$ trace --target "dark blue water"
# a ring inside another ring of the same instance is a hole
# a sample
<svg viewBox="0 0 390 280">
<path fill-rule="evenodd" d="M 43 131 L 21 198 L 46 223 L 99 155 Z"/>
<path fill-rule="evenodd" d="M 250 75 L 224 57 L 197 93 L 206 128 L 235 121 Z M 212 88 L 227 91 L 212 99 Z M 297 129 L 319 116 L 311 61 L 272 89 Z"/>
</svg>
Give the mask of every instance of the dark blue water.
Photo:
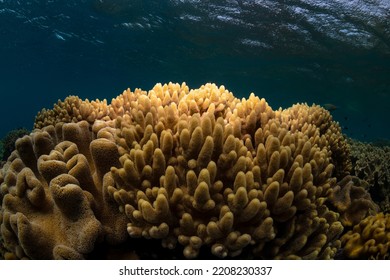
<svg viewBox="0 0 390 280">
<path fill-rule="evenodd" d="M 273 108 L 288 107 L 297 102 L 322 104 L 331 103 L 339 108 L 333 112 L 334 117 L 343 127 L 347 135 L 363 140 L 390 139 L 390 0 L 348 1 L 335 0 L 331 1 L 303 0 L 299 1 L 192 1 L 135 0 L 31 1 L 0 0 L 0 85 L 2 118 L 0 138 L 9 130 L 19 127 L 32 128 L 36 113 L 44 107 L 49 108 L 58 100 L 72 94 L 91 99 L 114 98 L 128 87 L 149 90 L 156 82 L 185 82 L 193 89 L 207 82 L 221 83 L 238 97 L 246 97 L 252 92 L 266 99 Z"/>
</svg>

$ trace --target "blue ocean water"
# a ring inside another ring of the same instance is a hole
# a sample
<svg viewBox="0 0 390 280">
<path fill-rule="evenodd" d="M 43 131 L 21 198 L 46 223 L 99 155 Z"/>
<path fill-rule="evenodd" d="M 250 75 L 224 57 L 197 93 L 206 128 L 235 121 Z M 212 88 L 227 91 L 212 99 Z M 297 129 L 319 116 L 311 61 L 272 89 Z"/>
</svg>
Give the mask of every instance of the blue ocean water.
<svg viewBox="0 0 390 280">
<path fill-rule="evenodd" d="M 260 0 L 220 1 L 180 0 L 81 0 L 75 1 L 43 0 L 0 0 L 0 84 L 2 120 L 0 128 L 0 138 L 12 129 L 20 127 L 32 128 L 36 113 L 45 107 L 50 109 L 56 101 L 70 95 L 77 95 L 83 98 L 111 99 L 127 88 L 141 88 L 148 91 L 156 83 L 185 81 L 192 89 L 208 82 L 224 85 L 238 97 L 246 97 L 252 92 L 266 99 L 273 108 L 288 107 L 297 102 L 332 104 L 338 108 L 331 112 L 347 135 L 357 139 L 371 141 L 390 137 L 390 0 L 332 0 L 326 1 L 312 0 L 272 1 Z"/>
</svg>

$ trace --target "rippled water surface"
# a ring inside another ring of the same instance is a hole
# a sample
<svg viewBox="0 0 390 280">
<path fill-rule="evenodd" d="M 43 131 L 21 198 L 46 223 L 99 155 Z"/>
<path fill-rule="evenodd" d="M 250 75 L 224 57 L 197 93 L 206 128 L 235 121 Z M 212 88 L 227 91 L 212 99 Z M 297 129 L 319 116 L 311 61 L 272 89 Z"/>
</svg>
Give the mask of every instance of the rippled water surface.
<svg viewBox="0 0 390 280">
<path fill-rule="evenodd" d="M 339 0 L 321 1 L 317 0 L 275 1 L 254 0 L 232 1 L 193 1 L 136 0 L 32 1 L 0 0 L 0 87 L 3 121 L 0 130 L 0 137 L 11 129 L 22 126 L 31 128 L 36 113 L 43 107 L 51 107 L 54 102 L 71 94 L 76 94 L 83 98 L 113 98 L 127 87 L 149 89 L 157 82 L 185 82 L 193 89 L 207 82 L 223 84 L 238 97 L 246 97 L 252 92 L 266 99 L 273 108 L 287 107 L 297 102 L 335 105 L 337 109 L 332 112 L 349 136 L 361 139 L 372 140 L 390 137 L 390 0 Z"/>
</svg>

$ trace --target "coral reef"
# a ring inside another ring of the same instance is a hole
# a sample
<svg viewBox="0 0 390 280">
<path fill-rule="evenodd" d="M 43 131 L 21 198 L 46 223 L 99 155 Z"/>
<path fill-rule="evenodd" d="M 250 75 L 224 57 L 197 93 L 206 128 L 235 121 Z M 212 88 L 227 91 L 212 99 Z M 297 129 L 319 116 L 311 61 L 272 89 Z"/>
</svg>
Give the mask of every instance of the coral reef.
<svg viewBox="0 0 390 280">
<path fill-rule="evenodd" d="M 96 242 L 104 241 L 113 244 L 126 240 L 126 231 L 121 229 L 127 225 L 125 219 L 119 212 L 114 202 L 110 200 L 102 187 L 101 177 L 96 177 L 95 181 L 93 176 L 102 172 L 107 172 L 111 166 L 115 166 L 118 156 L 116 147 L 106 143 L 103 139 L 92 140 L 92 135 L 86 122 L 65 124 L 61 126 L 62 133 L 58 136 L 51 125 L 40 131 L 35 131 L 28 136 L 18 139 L 16 143 L 16 151 L 12 154 L 2 170 L 1 196 L 2 200 L 1 215 L 1 235 L 6 249 L 5 258 L 60 259 L 80 259 L 93 250 Z M 101 162 L 97 167 L 96 160 Z M 102 161 L 103 156 L 109 158 Z"/>
<path fill-rule="evenodd" d="M 21 137 L 30 133 L 31 132 L 24 128 L 18 128 L 20 129 L 15 129 L 8 132 L 2 140 L 1 138 L 0 145 L 0 153 L 2 161 L 6 161 L 7 159 L 15 149 L 15 143 L 17 139 Z"/>
<path fill-rule="evenodd" d="M 297 105 L 285 110 L 273 110 L 265 101 L 251 94 L 248 99 L 240 100 L 222 86 L 208 84 L 191 91 L 186 84 L 164 84 L 158 84 L 148 92 L 137 89 L 133 92 L 127 89 L 109 104 L 105 101 L 84 101 L 74 96 L 58 102 L 52 110 L 44 110 L 37 115 L 34 132 L 17 141 L 15 150 L 0 172 L 0 196 L 1 202 L 0 219 L 5 258 L 62 259 L 87 258 L 99 244 L 116 245 L 139 238 L 161 240 L 161 246 L 168 249 L 181 248 L 185 258 L 196 258 L 204 248 L 219 258 L 240 256 L 245 251 L 255 258 L 274 259 L 332 259 L 341 246 L 339 238 L 344 228 L 343 224 L 353 225 L 377 210 L 367 194 L 346 179 L 337 183 L 350 169 L 349 150 L 340 128 L 327 111 L 319 106 Z M 361 205 L 365 208 L 356 215 L 351 212 Z M 342 209 L 342 201 L 352 204 Z"/>
<path fill-rule="evenodd" d="M 320 141 L 324 141 L 322 145 L 327 146 L 335 168 L 333 175 L 338 178 L 341 178 L 350 173 L 352 167 L 350 157 L 350 151 L 349 146 L 342 132 L 338 123 L 333 121 L 329 111 L 317 105 L 309 106 L 306 104 L 296 104 L 291 107 L 283 111 L 283 123 L 288 123 L 288 128 L 291 132 L 300 131 L 312 137 L 315 135 L 314 131 L 319 130 L 320 135 L 326 136 Z"/>
<path fill-rule="evenodd" d="M 336 208 L 336 212 L 340 213 L 340 220 L 345 228 L 357 224 L 365 218 L 365 217 L 377 214 L 379 211 L 379 207 L 373 201 L 367 190 L 366 190 L 368 183 L 362 180 L 361 181 L 358 177 L 347 175 L 339 182 L 333 188 L 329 195 L 329 202 Z"/>
<path fill-rule="evenodd" d="M 379 147 L 369 144 L 349 139 L 349 143 L 351 148 L 351 154 L 352 168 L 351 173 L 366 181 L 369 186 L 368 190 L 375 201 L 377 201 L 382 211 L 386 212 L 390 212 L 390 146 Z"/>
<path fill-rule="evenodd" d="M 374 216 L 369 216 L 353 227 L 353 229 L 342 236 L 341 240 L 343 244 L 343 253 L 347 258 L 356 259 L 390 259 L 390 215 L 388 214 L 380 213 Z"/>
<path fill-rule="evenodd" d="M 91 125 L 97 120 L 105 118 L 109 113 L 108 105 L 106 100 L 98 100 L 90 102 L 88 99 L 82 100 L 76 96 L 68 96 L 64 101 L 58 100 L 57 104 L 54 105 L 54 108 L 50 110 L 44 109 L 40 112 L 38 114 L 35 119 L 34 128 L 42 128 L 50 125 L 54 125 L 58 123 L 65 123 L 76 122 L 84 120 L 88 122 Z"/>
</svg>

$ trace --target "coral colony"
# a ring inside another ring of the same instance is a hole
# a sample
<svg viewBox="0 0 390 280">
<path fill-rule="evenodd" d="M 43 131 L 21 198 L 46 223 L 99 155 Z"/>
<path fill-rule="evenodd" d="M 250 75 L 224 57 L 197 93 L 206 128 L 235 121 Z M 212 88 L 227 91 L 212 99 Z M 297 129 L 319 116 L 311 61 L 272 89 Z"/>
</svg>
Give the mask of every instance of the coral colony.
<svg viewBox="0 0 390 280">
<path fill-rule="evenodd" d="M 342 254 L 342 258 L 388 258 L 390 216 L 381 212 L 358 178 L 350 175 L 351 165 L 349 146 L 338 125 L 327 110 L 317 105 L 298 104 L 286 109 L 273 110 L 265 100 L 251 94 L 248 99 L 238 99 L 222 86 L 207 84 L 191 91 L 186 84 L 163 84 L 158 84 L 148 92 L 137 89 L 133 92 L 126 90 L 111 102 L 82 100 L 75 96 L 71 96 L 57 103 L 52 110 L 42 110 L 36 117 L 34 131 L 16 141 L 16 148 L 0 171 L 1 230 L 0 249 L 2 259 L 87 259 L 97 247 L 113 247 L 128 242 L 137 244 L 138 240 L 153 239 L 168 251 L 180 249 L 177 258 L 196 258 L 204 251 L 217 258 L 289 259 L 333 259 Z"/>
</svg>

